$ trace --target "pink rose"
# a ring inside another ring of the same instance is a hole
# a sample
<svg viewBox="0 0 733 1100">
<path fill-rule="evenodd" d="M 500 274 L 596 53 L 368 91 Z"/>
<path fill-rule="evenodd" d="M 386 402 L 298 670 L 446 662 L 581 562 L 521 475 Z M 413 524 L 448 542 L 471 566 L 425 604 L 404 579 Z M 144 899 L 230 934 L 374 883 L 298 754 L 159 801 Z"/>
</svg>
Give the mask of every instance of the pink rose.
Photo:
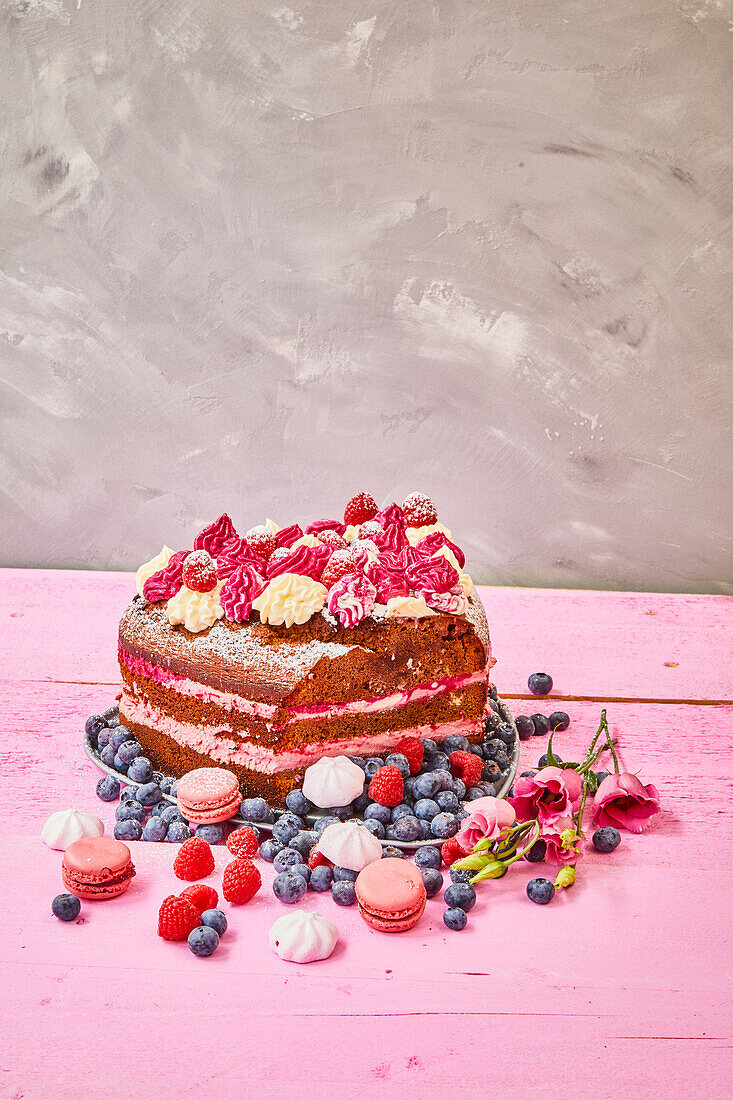
<svg viewBox="0 0 733 1100">
<path fill-rule="evenodd" d="M 515 823 L 515 811 L 508 801 L 490 796 L 486 796 L 464 804 L 470 816 L 462 821 L 460 830 L 456 836 L 456 841 L 466 855 L 470 852 L 481 839 L 496 840 L 504 830 Z"/>
<path fill-rule="evenodd" d="M 578 846 L 580 839 L 577 833 L 574 820 L 568 815 L 541 826 L 540 839 L 544 841 L 546 845 L 545 861 L 551 864 L 558 865 L 575 862 L 581 857 L 582 853 Z"/>
<path fill-rule="evenodd" d="M 660 808 L 659 793 L 652 784 L 643 785 L 637 777 L 629 773 L 609 774 L 600 784 L 594 798 L 594 822 L 599 826 L 611 826 L 624 828 L 632 832 L 639 833 L 643 831 Z"/>
<path fill-rule="evenodd" d="M 509 800 L 513 806 L 520 821 L 524 821 L 538 818 L 541 824 L 553 822 L 578 806 L 582 790 L 582 778 L 574 770 L 548 766 L 542 769 L 534 776 L 521 777 L 514 783 L 514 797 Z"/>
</svg>

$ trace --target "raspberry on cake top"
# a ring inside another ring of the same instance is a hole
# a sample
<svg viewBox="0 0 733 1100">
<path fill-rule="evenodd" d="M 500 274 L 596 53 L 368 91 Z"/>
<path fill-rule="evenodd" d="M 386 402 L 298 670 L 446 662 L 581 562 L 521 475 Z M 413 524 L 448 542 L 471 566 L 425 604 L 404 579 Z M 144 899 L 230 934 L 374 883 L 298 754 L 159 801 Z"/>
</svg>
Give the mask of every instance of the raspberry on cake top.
<svg viewBox="0 0 733 1100">
<path fill-rule="evenodd" d="M 173 551 L 168 546 L 136 572 L 137 593 L 120 622 L 119 659 L 123 682 L 120 716 L 154 760 L 178 775 L 197 767 L 224 766 L 235 772 L 246 792 L 280 800 L 300 781 L 304 768 L 325 756 L 385 754 L 408 734 L 442 740 L 453 732 L 480 740 L 492 658 L 486 616 L 465 566 L 465 556 L 426 495 L 415 493 L 380 510 L 371 495 L 362 493 L 348 501 L 343 517 L 281 527 L 269 519 L 239 536 L 229 516 L 224 514 L 197 535 L 191 550 Z"/>
</svg>

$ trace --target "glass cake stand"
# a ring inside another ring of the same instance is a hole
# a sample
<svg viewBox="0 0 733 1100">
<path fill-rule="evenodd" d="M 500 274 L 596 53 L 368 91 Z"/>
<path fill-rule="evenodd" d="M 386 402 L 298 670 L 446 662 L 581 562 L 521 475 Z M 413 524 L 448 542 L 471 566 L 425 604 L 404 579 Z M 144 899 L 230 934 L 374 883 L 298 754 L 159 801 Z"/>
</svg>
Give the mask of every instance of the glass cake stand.
<svg viewBox="0 0 733 1100">
<path fill-rule="evenodd" d="M 496 711 L 504 723 L 509 724 L 514 731 L 514 738 L 508 767 L 495 784 L 495 795 L 502 798 L 510 789 L 518 768 L 520 743 L 514 720 L 504 701 L 498 698 L 494 702 Z M 92 762 L 102 771 L 118 779 L 121 785 L 133 785 L 125 774 L 103 763 L 93 737 L 85 732 L 83 736 L 84 750 Z M 425 846 L 442 844 L 444 840 L 437 838 L 413 841 L 381 840 L 382 844 L 409 851 Z M 269 832 L 272 828 L 271 824 L 249 822 L 238 813 L 228 821 L 236 825 L 251 824 L 259 831 Z M 106 720 L 119 720 L 119 709 L 116 703 L 101 713 Z M 318 818 L 326 815 L 327 810 L 305 815 L 307 821 L 313 824 Z M 173 805 L 177 804 L 175 796 L 163 793 L 161 798 Z M 286 812 L 285 808 L 272 806 L 273 813 L 277 814 Z M 354 813 L 354 818 L 363 820 L 362 814 Z"/>
</svg>

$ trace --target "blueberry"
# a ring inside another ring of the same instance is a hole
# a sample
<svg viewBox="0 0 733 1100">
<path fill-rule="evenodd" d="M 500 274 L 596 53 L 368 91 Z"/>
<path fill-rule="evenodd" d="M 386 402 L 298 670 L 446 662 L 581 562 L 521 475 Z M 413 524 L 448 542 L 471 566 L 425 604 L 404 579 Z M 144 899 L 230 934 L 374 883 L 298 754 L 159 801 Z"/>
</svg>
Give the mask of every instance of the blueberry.
<svg viewBox="0 0 733 1100">
<path fill-rule="evenodd" d="M 301 862 L 293 865 L 289 868 L 289 871 L 294 874 L 300 875 L 308 883 L 311 875 L 311 871 L 307 864 Z"/>
<path fill-rule="evenodd" d="M 488 691 L 489 698 L 490 698 L 496 701 L 498 698 L 498 694 L 496 686 L 493 684 L 489 684 Z"/>
<path fill-rule="evenodd" d="M 419 848 L 416 852 L 414 857 L 414 861 L 417 866 L 421 868 L 425 868 L 440 869 L 442 862 L 442 857 L 439 848 L 431 845 L 426 845 Z"/>
<path fill-rule="evenodd" d="M 199 925 L 191 931 L 188 937 L 188 945 L 192 953 L 199 957 L 207 957 L 213 954 L 216 950 L 219 944 L 219 936 L 216 930 L 212 927 L 204 925 Z"/>
<path fill-rule="evenodd" d="M 409 778 L 410 776 L 410 766 L 407 757 L 401 753 L 391 753 L 386 757 L 385 764 L 396 766 L 404 779 Z"/>
<path fill-rule="evenodd" d="M 121 725 L 112 731 L 109 742 L 117 753 L 122 744 L 129 740 L 135 740 L 131 732 L 127 727 Z"/>
<path fill-rule="evenodd" d="M 377 757 L 367 758 L 364 765 L 364 769 L 367 780 L 370 780 L 384 764 L 383 760 Z"/>
<path fill-rule="evenodd" d="M 153 776 L 153 770 L 152 765 L 149 759 L 143 756 L 137 756 L 130 764 L 127 771 L 128 778 L 136 783 L 145 784 L 151 781 Z"/>
<path fill-rule="evenodd" d="M 506 747 L 511 748 L 513 747 L 515 740 L 515 732 L 511 725 L 507 723 L 502 723 L 497 728 L 494 734 L 494 739 L 500 739 Z"/>
<path fill-rule="evenodd" d="M 125 787 L 121 793 L 120 800 L 124 802 L 132 800 L 137 801 L 138 787 L 133 785 Z"/>
<path fill-rule="evenodd" d="M 162 772 L 158 770 L 154 770 L 152 774 L 152 780 L 160 786 L 165 778 Z"/>
<path fill-rule="evenodd" d="M 494 737 L 485 742 L 484 747 L 484 757 L 487 759 L 495 759 L 498 754 L 505 752 L 506 747 L 504 741 L 498 737 Z"/>
<path fill-rule="evenodd" d="M 259 851 L 260 855 L 266 862 L 273 863 L 276 855 L 285 847 L 278 841 L 273 838 L 267 838 L 260 844 Z"/>
<path fill-rule="evenodd" d="M 520 775 L 520 777 L 534 777 L 537 773 L 537 769 L 530 769 L 523 771 Z"/>
<path fill-rule="evenodd" d="M 159 802 L 150 807 L 150 812 L 151 816 L 159 816 L 166 807 L 170 804 L 166 800 L 162 799 Z"/>
<path fill-rule="evenodd" d="M 356 895 L 354 883 L 350 881 L 334 881 L 331 888 L 331 896 L 335 903 L 340 906 L 353 906 L 356 902 Z"/>
<path fill-rule="evenodd" d="M 374 818 L 364 819 L 363 825 L 365 828 L 380 840 L 384 839 L 386 834 L 385 827 L 380 821 Z"/>
<path fill-rule="evenodd" d="M 365 762 L 364 758 L 356 756 L 350 756 L 349 758 L 351 762 L 355 764 L 363 771 L 365 767 Z"/>
<path fill-rule="evenodd" d="M 459 735 L 450 735 L 443 741 L 442 746 L 445 753 L 449 755 L 455 751 L 469 751 L 470 743 L 466 737 Z"/>
<path fill-rule="evenodd" d="M 448 909 L 455 908 L 459 908 L 467 912 L 471 910 L 475 904 L 476 898 L 476 893 L 474 887 L 464 883 L 454 883 L 445 890 L 444 898 Z"/>
<path fill-rule="evenodd" d="M 418 821 L 416 817 L 410 814 L 406 814 L 398 819 L 394 824 L 394 837 L 390 839 L 396 839 L 405 842 L 411 842 L 418 839 L 420 830 Z"/>
<path fill-rule="evenodd" d="M 365 791 L 355 799 L 352 804 L 354 813 L 363 815 L 366 808 L 371 802 L 368 792 Z"/>
<path fill-rule="evenodd" d="M 317 834 L 313 831 L 302 831 L 289 841 L 289 847 L 295 850 L 303 857 L 307 859 L 317 840 Z"/>
<path fill-rule="evenodd" d="M 524 856 L 525 859 L 530 862 L 541 862 L 545 859 L 547 846 L 545 841 L 541 839 L 538 839 Z"/>
<path fill-rule="evenodd" d="M 442 812 L 456 813 L 459 808 L 459 798 L 451 791 L 441 791 L 436 796 L 436 802 Z"/>
<path fill-rule="evenodd" d="M 528 687 L 531 693 L 537 696 L 545 696 L 549 694 L 553 686 L 552 678 L 548 673 L 538 672 L 530 675 L 528 679 Z"/>
<path fill-rule="evenodd" d="M 452 791 L 458 800 L 460 801 L 464 799 L 466 795 L 466 784 L 461 778 L 453 778 Z"/>
<path fill-rule="evenodd" d="M 222 843 L 224 830 L 220 824 L 200 824 L 196 826 L 194 835 L 204 840 L 211 846 Z"/>
<path fill-rule="evenodd" d="M 166 841 L 173 843 L 181 843 L 188 839 L 191 834 L 188 826 L 183 820 L 174 820 L 169 824 L 166 837 Z"/>
<path fill-rule="evenodd" d="M 490 707 L 493 711 L 498 713 L 499 709 L 498 702 L 498 695 L 489 692 L 487 702 Z"/>
<path fill-rule="evenodd" d="M 262 797 L 243 799 L 240 809 L 241 816 L 244 820 L 259 823 L 273 823 L 275 819 L 273 812 Z"/>
<path fill-rule="evenodd" d="M 311 889 L 317 892 L 325 892 L 330 890 L 333 879 L 333 872 L 331 868 L 325 865 L 319 865 L 311 871 L 310 882 Z"/>
<path fill-rule="evenodd" d="M 455 781 L 449 770 L 443 769 L 433 773 L 437 776 L 438 786 L 438 791 L 445 790 L 453 790 Z"/>
<path fill-rule="evenodd" d="M 403 796 L 406 801 L 414 801 L 415 797 L 415 784 L 417 777 L 415 776 L 411 776 L 403 781 Z"/>
<path fill-rule="evenodd" d="M 496 755 L 493 762 L 494 762 L 502 774 L 508 770 L 510 761 L 506 752 L 502 751 Z"/>
<path fill-rule="evenodd" d="M 459 823 L 469 817 L 470 815 L 468 811 L 463 809 L 456 812 L 456 818 Z"/>
<path fill-rule="evenodd" d="M 520 740 L 527 740 L 534 735 L 535 731 L 534 723 L 532 719 L 525 715 L 518 715 L 515 719 L 515 723 Z"/>
<path fill-rule="evenodd" d="M 471 787 L 466 793 L 466 801 L 472 801 L 482 797 L 484 797 L 485 792 L 481 788 L 477 787 Z"/>
<path fill-rule="evenodd" d="M 570 718 L 566 712 L 558 711 L 551 713 L 548 719 L 551 731 L 562 731 L 568 729 L 570 722 Z"/>
<path fill-rule="evenodd" d="M 501 778 L 501 770 L 498 764 L 495 760 L 486 760 L 483 765 L 481 774 L 482 780 L 494 782 Z"/>
<path fill-rule="evenodd" d="M 314 825 L 314 830 L 319 837 L 321 834 L 329 825 L 337 823 L 337 819 L 329 815 L 317 819 Z"/>
<path fill-rule="evenodd" d="M 153 805 L 160 801 L 162 793 L 160 789 L 156 783 L 148 782 L 138 788 L 137 795 L 137 800 L 144 806 L 148 807 Z"/>
<path fill-rule="evenodd" d="M 142 825 L 137 819 L 129 819 L 128 820 L 118 821 L 115 826 L 114 831 L 114 835 L 115 839 L 123 841 L 135 841 L 140 839 L 142 835 Z"/>
<path fill-rule="evenodd" d="M 97 737 L 102 729 L 107 728 L 108 722 L 102 715 L 92 714 L 86 719 L 85 728 L 86 734 Z M 59 895 L 59 897 L 69 896 L 67 895 Z"/>
<path fill-rule="evenodd" d="M 468 919 L 465 910 L 461 908 L 447 908 L 443 914 L 443 921 L 448 929 L 459 931 L 465 929 Z"/>
<path fill-rule="evenodd" d="M 116 752 L 115 754 L 112 765 L 116 771 L 120 772 L 126 775 L 127 774 L 128 766 L 119 756 Z"/>
<path fill-rule="evenodd" d="M 441 782 L 436 773 L 430 772 L 418 775 L 415 780 L 414 787 L 415 796 L 419 799 L 431 799 L 441 788 Z"/>
<path fill-rule="evenodd" d="M 421 739 L 424 751 L 424 755 L 430 755 L 435 753 L 439 750 L 437 744 L 434 740 L 426 738 Z"/>
<path fill-rule="evenodd" d="M 302 862 L 302 857 L 298 852 L 291 848 L 283 847 L 274 857 L 273 861 L 273 866 L 278 873 L 281 873 L 290 870 L 293 866 Z"/>
<path fill-rule="evenodd" d="M 555 888 L 549 880 L 542 878 L 536 878 L 529 881 L 526 888 L 527 895 L 531 901 L 537 904 L 544 905 L 549 903 L 555 895 Z"/>
<path fill-rule="evenodd" d="M 452 883 L 457 884 L 469 884 L 472 877 L 477 873 L 476 870 L 464 869 L 460 869 L 452 865 L 449 869 L 450 878 Z"/>
<path fill-rule="evenodd" d="M 357 875 L 356 871 L 342 867 L 334 866 L 333 869 L 333 878 L 334 882 L 346 881 L 355 882 Z"/>
<path fill-rule="evenodd" d="M 397 840 L 398 838 L 395 832 L 394 825 L 388 825 L 385 830 L 385 838 L 390 841 Z"/>
<path fill-rule="evenodd" d="M 482 758 L 482 746 L 479 744 L 473 743 L 468 745 L 469 746 L 467 751 Z"/>
<path fill-rule="evenodd" d="M 177 781 L 173 776 L 163 776 L 159 783 L 162 792 L 170 795 L 174 797 L 176 793 Z"/>
<path fill-rule="evenodd" d="M 541 769 L 549 765 L 549 761 L 548 754 L 543 754 L 538 761 L 538 769 Z M 562 763 L 562 758 L 555 751 L 554 755 L 556 760 L 560 763 Z"/>
<path fill-rule="evenodd" d="M 272 886 L 274 893 L 278 900 L 286 904 L 294 904 L 301 900 L 305 894 L 307 889 L 307 881 L 300 875 L 288 871 L 279 873 L 274 879 Z"/>
<path fill-rule="evenodd" d="M 487 737 L 501 724 L 501 716 L 492 711 L 486 715 L 484 721 L 484 732 Z"/>
<path fill-rule="evenodd" d="M 159 814 L 160 817 L 167 825 L 174 821 L 182 821 L 184 820 L 183 816 L 177 806 L 169 803 L 166 803 Z"/>
<path fill-rule="evenodd" d="M 119 797 L 120 791 L 120 783 L 114 776 L 104 776 L 98 782 L 96 786 L 96 794 L 102 801 L 109 802 L 114 801 Z"/>
<path fill-rule="evenodd" d="M 417 818 L 430 821 L 440 813 L 441 808 L 435 800 L 431 798 L 421 798 L 414 804 L 414 814 Z M 440 792 L 440 794 L 444 794 L 448 792 Z"/>
<path fill-rule="evenodd" d="M 111 744 L 107 744 L 100 750 L 100 759 L 105 766 L 110 768 L 115 766 L 115 762 L 116 752 Z"/>
<path fill-rule="evenodd" d="M 135 758 L 143 755 L 143 750 L 141 745 L 135 739 L 130 739 L 118 747 L 117 754 L 124 764 L 129 765 Z"/>
<path fill-rule="evenodd" d="M 300 788 L 295 788 L 286 795 L 285 803 L 288 810 L 297 815 L 304 815 L 309 813 L 313 810 L 313 805 L 309 799 L 307 799 Z"/>
<path fill-rule="evenodd" d="M 395 823 L 400 817 L 408 815 L 413 816 L 413 809 L 407 803 L 400 803 L 400 804 L 392 808 L 391 815 L 391 822 Z"/>
<path fill-rule="evenodd" d="M 431 867 L 421 867 L 420 870 L 426 890 L 427 897 L 432 898 L 439 892 L 443 884 L 443 876 L 439 870 Z"/>
<path fill-rule="evenodd" d="M 112 730 L 106 727 L 99 731 L 97 738 L 97 747 L 100 752 L 100 754 L 103 747 L 108 745 Z"/>
<path fill-rule="evenodd" d="M 592 839 L 593 844 L 596 850 L 602 853 L 609 853 L 615 850 L 620 843 L 621 839 L 620 833 L 616 828 L 607 826 L 599 829 L 593 834 Z"/>
<path fill-rule="evenodd" d="M 432 839 L 432 834 L 430 826 L 430 821 L 423 819 L 418 819 L 419 831 L 419 840 L 423 841 Z"/>
<path fill-rule="evenodd" d="M 160 842 L 166 839 L 168 828 L 168 824 L 160 817 L 150 817 L 143 828 L 142 841 Z"/>
<path fill-rule="evenodd" d="M 69 922 L 75 920 L 80 913 L 81 905 L 79 898 L 72 894 L 64 893 L 56 896 L 52 902 L 52 913 L 59 919 L 65 922 Z"/>
<path fill-rule="evenodd" d="M 142 823 L 145 818 L 145 810 L 143 806 L 135 800 L 131 799 L 126 801 L 121 801 L 117 806 L 115 812 L 115 817 L 117 821 L 132 820 L 136 820 Z"/>
<path fill-rule="evenodd" d="M 296 815 L 288 813 L 279 816 L 272 828 L 272 836 L 282 844 L 286 845 L 303 829 L 304 823 L 302 819 Z"/>
<path fill-rule="evenodd" d="M 610 774 L 608 771 L 603 771 L 603 770 L 595 773 L 596 780 L 598 785 Z"/>
<path fill-rule="evenodd" d="M 430 824 L 433 835 L 438 838 L 445 839 L 454 836 L 458 830 L 459 824 L 454 814 L 442 812 L 433 818 Z"/>
<path fill-rule="evenodd" d="M 203 926 L 212 928 L 220 938 L 227 931 L 228 923 L 225 915 L 220 909 L 215 908 L 202 911 L 200 918 Z"/>
<path fill-rule="evenodd" d="M 546 734 L 549 732 L 550 726 L 548 718 L 541 714 L 538 713 L 531 716 L 534 727 L 534 734 L 537 736 L 541 736 Z"/>
<path fill-rule="evenodd" d="M 447 755 L 442 752 L 438 752 L 431 755 L 429 759 L 431 771 L 440 770 L 445 770 L 449 771 L 450 767 L 449 761 Z"/>
<path fill-rule="evenodd" d="M 392 845 L 383 845 L 382 850 L 382 858 L 406 858 L 405 853 L 400 849 Z"/>
</svg>

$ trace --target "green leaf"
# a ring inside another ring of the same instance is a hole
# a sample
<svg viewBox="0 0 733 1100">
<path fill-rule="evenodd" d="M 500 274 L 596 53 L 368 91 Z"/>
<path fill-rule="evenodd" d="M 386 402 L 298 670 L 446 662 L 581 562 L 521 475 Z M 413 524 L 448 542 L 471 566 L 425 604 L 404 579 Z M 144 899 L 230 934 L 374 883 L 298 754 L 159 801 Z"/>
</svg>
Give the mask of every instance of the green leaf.
<svg viewBox="0 0 733 1100">
<path fill-rule="evenodd" d="M 485 867 L 491 861 L 491 857 L 478 854 L 472 854 L 454 863 L 453 866 L 459 869 L 477 870 Z"/>
<path fill-rule="evenodd" d="M 548 744 L 547 756 L 548 760 L 548 766 L 561 767 L 561 763 L 554 754 L 553 749 L 553 742 L 555 734 L 554 730 L 550 736 Z"/>
</svg>

